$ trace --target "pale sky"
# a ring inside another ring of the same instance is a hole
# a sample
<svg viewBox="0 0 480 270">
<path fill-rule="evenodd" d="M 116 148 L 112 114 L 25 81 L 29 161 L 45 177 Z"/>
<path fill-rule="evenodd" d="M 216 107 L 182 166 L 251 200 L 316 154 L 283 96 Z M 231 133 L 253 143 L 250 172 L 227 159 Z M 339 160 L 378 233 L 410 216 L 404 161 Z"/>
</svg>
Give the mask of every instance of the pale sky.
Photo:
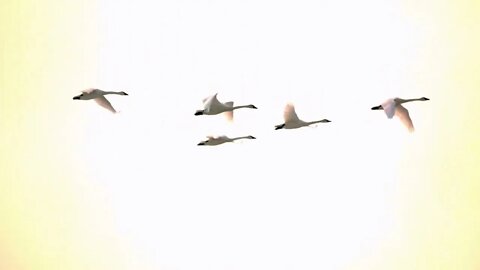
<svg viewBox="0 0 480 270">
<path fill-rule="evenodd" d="M 0 214 L 0 268 L 6 270 L 69 269 L 173 269 L 177 270 L 320 269 L 477 269 L 480 234 L 479 170 L 478 109 L 475 102 L 479 97 L 479 5 L 474 1 L 343 0 L 339 1 L 216 1 L 212 0 L 154 1 L 42 1 L 9 1 L 0 3 L 0 33 L 7 38 L 1 43 L 0 114 Z M 406 103 L 416 129 L 412 134 L 396 119 L 388 120 L 383 111 L 369 110 L 390 97 L 417 98 L 425 96 L 431 101 Z M 202 108 L 202 99 L 218 92 L 218 100 L 258 106 L 258 110 L 243 109 L 236 111 L 234 123 L 228 123 L 223 116 L 193 116 L 195 110 Z M 92 87 L 108 91 L 126 91 L 130 96 L 108 96 L 119 114 L 112 114 L 91 101 L 71 100 L 83 89 Z M 283 107 L 292 101 L 301 120 L 330 119 L 331 123 L 294 130 L 274 130 L 274 125 L 282 123 Z M 253 136 L 258 138 L 214 147 L 196 146 L 206 135 Z"/>
</svg>

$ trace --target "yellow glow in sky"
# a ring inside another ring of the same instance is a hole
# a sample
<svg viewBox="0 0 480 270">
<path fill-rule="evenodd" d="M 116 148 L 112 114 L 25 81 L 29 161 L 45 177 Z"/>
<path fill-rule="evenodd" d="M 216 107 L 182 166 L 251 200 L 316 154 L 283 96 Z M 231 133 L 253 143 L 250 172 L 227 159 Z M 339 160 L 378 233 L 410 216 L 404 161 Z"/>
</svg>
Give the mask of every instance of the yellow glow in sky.
<svg viewBox="0 0 480 270">
<path fill-rule="evenodd" d="M 480 77 L 480 4 L 475 0 L 317 1 L 75 1 L 69 3 L 58 1 L 9 0 L 0 2 L 0 146 L 0 270 L 73 269 L 473 269 L 479 269 L 480 212 L 479 129 L 477 124 Z M 410 135 L 397 119 L 388 120 L 383 112 L 369 109 L 396 95 L 403 98 L 429 97 L 431 101 L 406 104 L 417 130 Z M 232 125 L 221 116 L 192 116 L 203 98 L 217 92 L 219 100 L 258 106 L 259 110 L 237 110 Z M 129 97 L 113 96 L 108 98 L 120 113 L 114 115 L 90 101 L 72 101 L 72 97 L 88 87 L 129 93 Z M 299 117 L 306 120 L 329 119 L 333 122 L 303 129 L 273 131 L 274 125 L 281 123 L 284 104 L 294 102 Z M 212 147 L 196 146 L 206 135 L 253 136 L 258 140 Z"/>
</svg>

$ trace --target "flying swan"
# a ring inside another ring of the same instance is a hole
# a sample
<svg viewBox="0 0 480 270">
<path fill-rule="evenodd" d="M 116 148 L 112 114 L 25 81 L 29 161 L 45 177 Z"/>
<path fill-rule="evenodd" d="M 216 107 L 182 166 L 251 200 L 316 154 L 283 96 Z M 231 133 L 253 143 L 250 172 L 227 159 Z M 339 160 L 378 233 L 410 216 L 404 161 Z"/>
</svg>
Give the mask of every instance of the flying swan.
<svg viewBox="0 0 480 270">
<path fill-rule="evenodd" d="M 123 91 L 121 92 L 103 91 L 98 89 L 90 88 L 89 89 L 83 90 L 81 94 L 77 96 L 73 97 L 73 100 L 89 100 L 94 99 L 98 105 L 112 112 L 112 113 L 116 113 L 116 111 L 111 104 L 105 97 L 105 95 L 111 94 L 122 95 L 129 95 Z"/>
<path fill-rule="evenodd" d="M 227 120 L 232 121 L 233 119 L 233 111 L 237 109 L 246 108 L 257 109 L 257 107 L 251 104 L 249 105 L 233 106 L 234 102 L 233 101 L 221 103 L 217 98 L 217 93 L 213 95 L 204 99 L 203 98 L 204 109 L 200 110 L 196 110 L 194 116 L 203 115 L 216 115 L 221 113 L 225 113 Z"/>
<path fill-rule="evenodd" d="M 400 120 L 407 128 L 409 132 L 414 132 L 414 127 L 408 111 L 406 108 L 401 105 L 401 104 L 414 101 L 428 101 L 429 99 L 425 97 L 410 99 L 392 98 L 387 100 L 380 105 L 370 108 L 373 110 L 384 110 L 384 111 L 389 119 L 393 118 L 395 114 Z"/>
<path fill-rule="evenodd" d="M 226 136 L 220 136 L 216 137 L 212 136 L 207 136 L 207 140 L 202 141 L 196 145 L 203 146 L 201 145 L 214 146 L 229 142 L 233 142 L 240 139 L 257 139 L 253 136 L 244 136 L 240 137 L 230 138 Z"/>
<path fill-rule="evenodd" d="M 275 130 L 282 129 L 294 129 L 303 127 L 318 123 L 326 123 L 331 122 L 330 120 L 326 119 L 308 122 L 302 121 L 304 120 L 299 119 L 295 111 L 294 105 L 290 103 L 288 103 L 285 108 L 283 118 L 284 116 L 284 123 L 275 126 Z"/>
</svg>

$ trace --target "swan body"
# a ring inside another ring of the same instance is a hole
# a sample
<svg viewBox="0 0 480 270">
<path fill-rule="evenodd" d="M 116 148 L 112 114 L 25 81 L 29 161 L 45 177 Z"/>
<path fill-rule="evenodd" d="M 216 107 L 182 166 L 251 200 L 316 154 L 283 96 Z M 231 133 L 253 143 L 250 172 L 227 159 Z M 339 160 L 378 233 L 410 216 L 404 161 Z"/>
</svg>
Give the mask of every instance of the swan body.
<svg viewBox="0 0 480 270">
<path fill-rule="evenodd" d="M 233 111 L 237 109 L 244 108 L 257 109 L 257 107 L 251 104 L 250 105 L 246 105 L 234 106 L 232 101 L 221 103 L 217 98 L 217 93 L 213 95 L 204 99 L 203 98 L 204 109 L 195 111 L 195 116 L 202 115 L 216 115 L 221 113 L 225 113 L 225 115 L 229 121 L 233 121 Z"/>
<path fill-rule="evenodd" d="M 105 91 L 97 89 L 91 88 L 81 91 L 83 93 L 74 97 L 73 96 L 73 100 L 89 100 L 94 99 L 97 104 L 113 113 L 116 113 L 116 111 L 111 104 L 105 97 L 105 95 L 111 94 L 122 95 L 128 95 L 128 94 L 122 91 L 118 92 L 112 91 Z"/>
<path fill-rule="evenodd" d="M 429 99 L 425 97 L 420 98 L 410 99 L 392 98 L 387 100 L 380 105 L 370 108 L 373 110 L 383 110 L 386 114 L 388 119 L 394 118 L 392 116 L 397 116 L 400 120 L 407 128 L 409 132 L 414 132 L 414 126 L 409 114 L 408 110 L 400 104 L 415 101 L 428 101 Z"/>
<path fill-rule="evenodd" d="M 294 105 L 290 103 L 288 103 L 285 108 L 283 118 L 284 116 L 284 123 L 275 126 L 275 130 L 282 129 L 294 129 L 303 127 L 318 123 L 327 123 L 332 121 L 325 119 L 307 122 L 300 119 L 297 115 L 295 111 Z"/>
<path fill-rule="evenodd" d="M 220 136 L 216 137 L 212 136 L 207 136 L 207 140 L 202 141 L 196 145 L 202 146 L 203 145 L 211 146 L 214 146 L 229 142 L 233 142 L 240 139 L 257 139 L 253 136 L 249 136 L 251 135 L 247 136 L 244 136 L 240 137 L 230 138 L 226 136 Z"/>
</svg>

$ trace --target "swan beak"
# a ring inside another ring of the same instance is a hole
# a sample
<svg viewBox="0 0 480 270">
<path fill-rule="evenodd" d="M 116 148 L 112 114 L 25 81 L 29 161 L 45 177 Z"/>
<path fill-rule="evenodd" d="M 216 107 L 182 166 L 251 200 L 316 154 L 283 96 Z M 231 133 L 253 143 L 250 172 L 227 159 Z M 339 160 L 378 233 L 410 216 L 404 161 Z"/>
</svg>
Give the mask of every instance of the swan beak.
<svg viewBox="0 0 480 270">
<path fill-rule="evenodd" d="M 378 106 L 372 107 L 371 110 L 381 110 L 382 108 L 382 106 L 380 105 Z"/>
<path fill-rule="evenodd" d="M 253 110 L 254 109 L 258 109 L 256 106 L 252 105 Z"/>
<path fill-rule="evenodd" d="M 198 146 L 205 145 L 205 143 L 203 142 L 201 142 L 196 145 Z"/>
<path fill-rule="evenodd" d="M 323 121 L 329 123 L 327 122 L 332 122 L 330 120 L 326 119 Z"/>
<path fill-rule="evenodd" d="M 196 116 L 201 115 L 204 113 L 201 111 L 196 111 L 194 115 Z"/>
<path fill-rule="evenodd" d="M 75 96 L 74 98 L 73 96 L 73 100 L 80 100 L 80 96 Z"/>
</svg>

